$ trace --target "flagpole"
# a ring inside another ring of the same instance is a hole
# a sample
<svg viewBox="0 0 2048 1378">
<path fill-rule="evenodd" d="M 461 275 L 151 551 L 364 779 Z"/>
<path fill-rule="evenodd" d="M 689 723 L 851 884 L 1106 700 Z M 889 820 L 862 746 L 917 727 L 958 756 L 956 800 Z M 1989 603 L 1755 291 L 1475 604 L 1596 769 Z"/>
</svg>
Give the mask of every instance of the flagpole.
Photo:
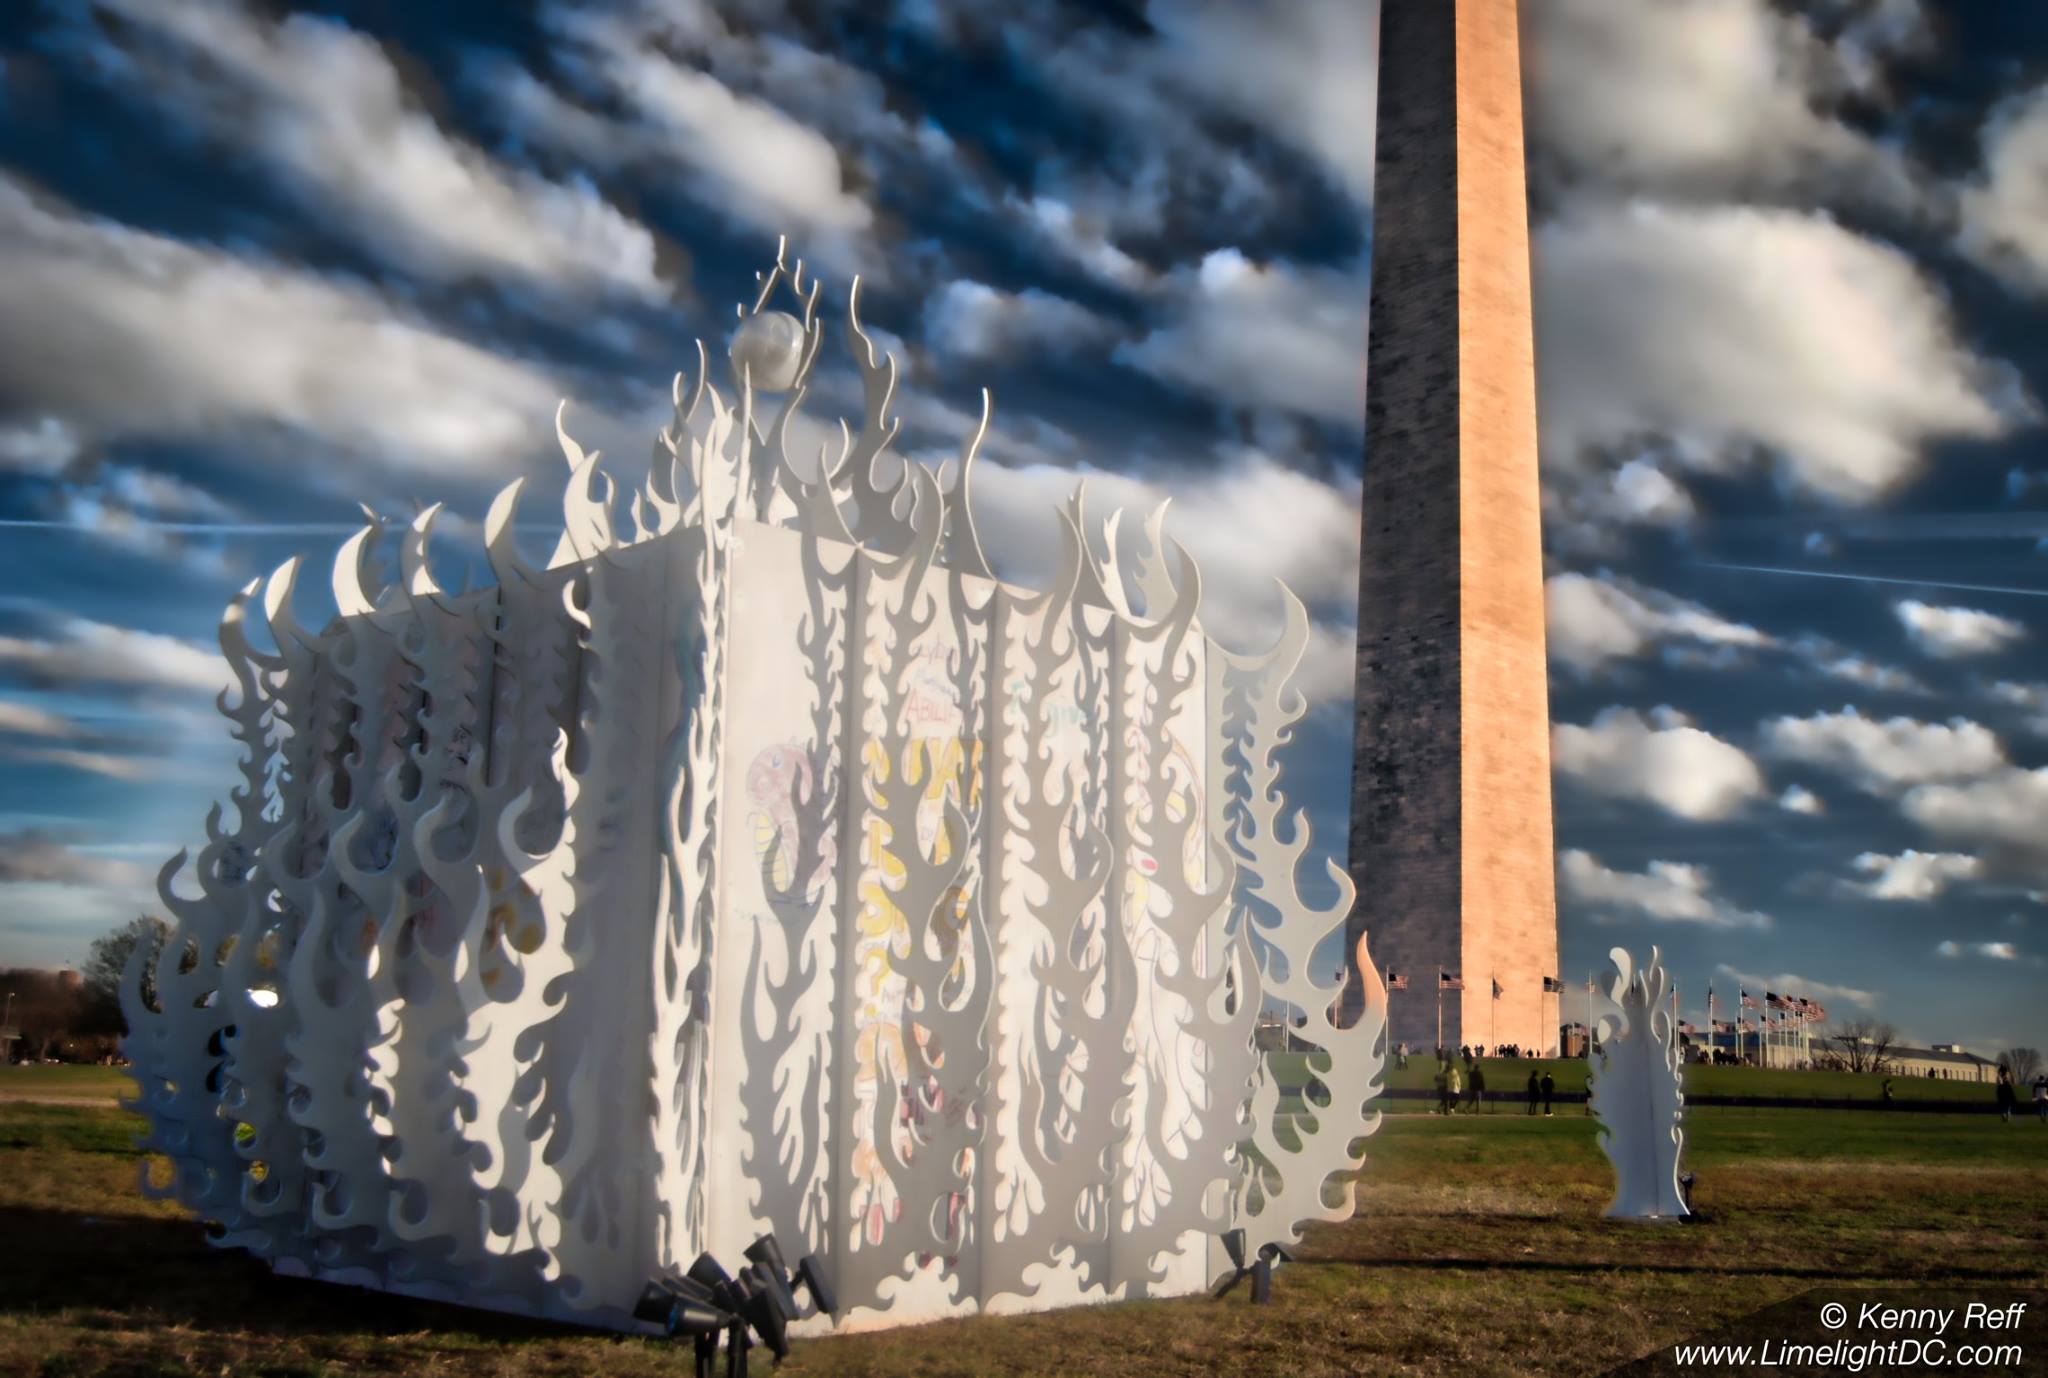
<svg viewBox="0 0 2048 1378">
<path fill-rule="evenodd" d="M 1493 1044 L 1496 1032 L 1496 1016 L 1495 1012 L 1499 997 L 1499 989 L 1490 969 L 1489 974 L 1489 989 L 1490 993 L 1489 1014 L 1489 1047 Z"/>
<path fill-rule="evenodd" d="M 1444 982 L 1444 969 L 1439 966 L 1436 993 L 1436 1053 L 1440 1063 L 1444 1058 L 1444 1042 L 1442 1032 L 1442 998 Z"/>
</svg>

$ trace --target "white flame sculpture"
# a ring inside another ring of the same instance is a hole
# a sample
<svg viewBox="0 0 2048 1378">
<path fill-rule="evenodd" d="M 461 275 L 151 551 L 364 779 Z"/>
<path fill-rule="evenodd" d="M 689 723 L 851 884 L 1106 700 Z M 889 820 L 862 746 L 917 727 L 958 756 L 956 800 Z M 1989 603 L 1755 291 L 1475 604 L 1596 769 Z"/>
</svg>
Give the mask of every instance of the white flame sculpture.
<svg viewBox="0 0 2048 1378">
<path fill-rule="evenodd" d="M 1648 967 L 1638 971 L 1628 950 L 1617 947 L 1609 955 L 1616 971 L 1610 988 L 1593 1008 L 1591 1023 L 1600 1042 L 1589 1081 L 1591 1108 L 1600 1121 L 1600 1144 L 1616 1171 L 1617 1190 L 1606 1217 L 1646 1220 L 1680 1219 L 1689 1214 L 1679 1183 L 1679 1162 L 1683 1141 L 1683 1100 L 1680 1055 L 1669 981 L 1659 949 L 1653 946 Z"/>
<path fill-rule="evenodd" d="M 293 619 L 296 559 L 238 593 L 220 631 L 240 692 L 220 702 L 244 751 L 230 819 L 216 806 L 187 893 L 173 887 L 184 853 L 162 870 L 170 941 L 127 973 L 128 1046 L 153 1149 L 176 1169 L 166 1191 L 280 1271 L 621 1328 L 647 1282 L 774 1232 L 787 1255 L 818 1254 L 841 1307 L 796 1332 L 1199 1290 L 1227 1271 L 1217 1232 L 1244 1227 L 1250 1249 L 1294 1242 L 1306 1220 L 1345 1218 L 1383 1062 L 1385 992 L 1361 944 L 1343 981 L 1311 970 L 1311 953 L 1344 923 L 1354 892 L 1341 869 L 1323 908 L 1296 890 L 1309 828 L 1280 795 L 1275 755 L 1306 708 L 1292 684 L 1309 626 L 1291 593 L 1276 646 L 1240 656 L 1200 631 L 1200 574 L 1153 514 L 1132 567 L 1118 563 L 1118 516 L 1092 526 L 1079 488 L 1060 517 L 1062 556 L 1050 588 L 1027 592 L 996 581 L 976 536 L 970 493 L 983 424 L 938 472 L 891 456 L 896 368 L 861 328 L 855 282 L 846 325 L 866 415 L 809 465 L 788 452 L 823 336 L 816 283 L 777 256 L 735 338 L 733 402 L 709 385 L 706 351 L 623 514 L 611 478 L 556 423 L 570 470 L 560 544 L 542 567 L 515 543 L 516 481 L 490 505 L 485 537 L 496 586 L 455 594 L 437 584 L 427 555 L 437 507 L 399 529 L 397 580 L 372 577 L 377 520 L 344 544 L 334 571 L 339 617 L 315 634 Z M 1261 1005 L 1277 1005 L 1317 1055 L 1305 1108 L 1289 1114 L 1251 1032 Z M 259 605 L 275 651 L 249 632 Z"/>
</svg>

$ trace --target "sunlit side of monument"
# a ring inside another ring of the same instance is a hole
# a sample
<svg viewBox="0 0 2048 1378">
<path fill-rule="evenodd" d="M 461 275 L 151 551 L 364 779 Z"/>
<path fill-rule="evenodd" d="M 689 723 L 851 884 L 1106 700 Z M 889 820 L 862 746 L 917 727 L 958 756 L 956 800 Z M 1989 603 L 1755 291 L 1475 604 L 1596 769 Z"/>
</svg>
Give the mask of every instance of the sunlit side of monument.
<svg viewBox="0 0 2048 1378">
<path fill-rule="evenodd" d="M 345 543 L 334 570 L 338 618 L 316 633 L 293 619 L 294 560 L 235 596 L 220 632 L 239 689 L 221 700 L 243 754 L 240 782 L 180 890 L 181 852 L 159 880 L 175 926 L 159 960 L 139 953 L 127 979 L 128 1050 L 171 1195 L 280 1271 L 624 1328 L 644 1285 L 768 1234 L 827 1265 L 842 1327 L 1198 1290 L 1229 1271 L 1217 1233 L 1242 1227 L 1249 1249 L 1294 1242 L 1304 1221 L 1346 1217 L 1383 1059 L 1385 991 L 1358 941 L 1340 980 L 1310 955 L 1347 921 L 1353 890 L 1318 908 L 1296 889 L 1309 829 L 1281 794 L 1275 755 L 1306 708 L 1292 684 L 1309 625 L 1289 593 L 1279 643 L 1258 656 L 1226 650 L 1201 631 L 1199 571 L 1153 516 L 1132 567 L 1119 560 L 1119 516 L 1092 524 L 1078 489 L 1059 519 L 1059 573 L 1035 593 L 996 581 L 976 535 L 970 494 L 979 435 L 937 472 L 890 455 L 895 369 L 848 311 L 847 334 L 866 404 L 833 455 L 792 455 L 788 439 L 823 339 L 816 283 L 778 261 L 735 336 L 733 400 L 710 386 L 703 348 L 643 486 L 619 503 L 612 478 L 568 436 L 564 530 L 548 563 L 531 565 L 514 540 L 520 483 L 499 494 L 484 526 L 495 587 L 449 593 L 428 560 L 435 507 L 398 529 L 398 580 L 371 575 L 378 521 Z M 1251 1030 L 1263 1004 L 1277 1005 L 1318 1058 L 1304 1108 L 1289 1115 Z"/>
</svg>

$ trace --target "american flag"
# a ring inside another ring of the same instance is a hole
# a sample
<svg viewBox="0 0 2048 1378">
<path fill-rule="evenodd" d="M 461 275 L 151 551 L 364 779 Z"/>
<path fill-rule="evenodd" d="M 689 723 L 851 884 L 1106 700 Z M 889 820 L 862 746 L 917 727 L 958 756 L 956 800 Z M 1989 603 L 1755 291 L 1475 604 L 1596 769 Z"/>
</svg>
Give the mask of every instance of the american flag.
<svg viewBox="0 0 2048 1378">
<path fill-rule="evenodd" d="M 1503 988 L 1496 978 L 1492 982 L 1492 998 L 1497 1000 L 1501 998 L 1503 994 Z"/>
<path fill-rule="evenodd" d="M 1755 998 L 1746 991 L 1739 989 L 1741 1008 L 1751 1010 L 1758 1010 L 1759 1006 Z"/>
<path fill-rule="evenodd" d="M 1563 993 L 1564 985 L 1560 978 L 1553 976 L 1544 976 L 1543 981 L 1543 989 L 1545 993 Z"/>
<path fill-rule="evenodd" d="M 1698 1031 L 1695 1025 L 1691 1021 L 1680 1023 L 1680 1031 L 1683 1035 L 1690 1036 L 1696 1036 Z"/>
<path fill-rule="evenodd" d="M 1386 972 L 1385 985 L 1386 989 L 1391 992 L 1407 991 L 1408 987 L 1408 979 L 1405 975 L 1390 969 Z"/>
<path fill-rule="evenodd" d="M 1461 977 L 1439 970 L 1439 984 L 1441 990 L 1461 991 L 1465 988 Z"/>
<path fill-rule="evenodd" d="M 1826 1022 L 1828 1016 L 1825 1008 L 1816 1001 L 1808 1001 L 1808 1008 L 1809 1018 L 1815 1022 Z"/>
<path fill-rule="evenodd" d="M 1717 1033 L 1734 1033 L 1735 1029 L 1734 1025 L 1731 1021 L 1717 1020 L 1714 1023 L 1714 1031 Z"/>
<path fill-rule="evenodd" d="M 1766 1003 L 1770 1009 L 1782 1010 L 1787 1008 L 1787 998 L 1767 990 L 1766 995 Z"/>
</svg>

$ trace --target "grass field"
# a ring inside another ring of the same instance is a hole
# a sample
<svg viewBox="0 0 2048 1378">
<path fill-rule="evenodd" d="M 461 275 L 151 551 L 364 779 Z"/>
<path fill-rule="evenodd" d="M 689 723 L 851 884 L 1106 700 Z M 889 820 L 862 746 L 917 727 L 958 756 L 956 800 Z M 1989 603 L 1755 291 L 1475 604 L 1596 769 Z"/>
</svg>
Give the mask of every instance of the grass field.
<svg viewBox="0 0 2048 1378">
<path fill-rule="evenodd" d="M 1705 1221 L 1691 1226 L 1621 1225 L 1599 1219 L 1612 1183 L 1588 1118 L 1390 1116 L 1373 1142 L 1355 1219 L 1311 1231 L 1306 1258 L 1279 1274 L 1274 1307 L 1193 1299 L 1113 1305 L 1031 1317 L 975 1319 L 801 1344 L 781 1372 L 791 1375 L 1151 1375 L 1513 1372 L 1575 1374 L 1595 1372 L 1824 1283 L 1885 1282 L 2041 1291 L 2048 1278 L 2048 1127 L 1994 1118 L 1712 1108 L 1690 1117 L 1687 1148 Z M 132 1117 L 105 1106 L 6 1100 L 47 1089 L 38 1078 L 0 1082 L 0 1373 L 55 1375 L 170 1373 L 531 1375 L 688 1373 L 687 1351 L 275 1277 L 249 1258 L 208 1248 L 194 1224 L 136 1194 Z"/>
<path fill-rule="evenodd" d="M 1691 1066 L 1685 1069 L 1685 1087 L 1690 1094 L 1804 1098 L 1878 1100 L 1885 1077 L 1871 1074 Z M 0 1066 L 0 1098 L 30 1097 L 47 1100 L 104 1100 L 124 1098 L 132 1093 L 133 1083 L 119 1068 L 60 1066 Z M 1584 1092 L 1587 1064 L 1578 1059 L 1557 1059 L 1540 1062 L 1481 1059 L 1491 1094 L 1511 1099 L 1522 1096 L 1531 1067 L 1549 1068 L 1560 1093 Z M 1904 1076 L 1892 1078 L 1896 1098 L 1961 1100 L 1992 1104 L 1991 1086 Z M 1407 1068 L 1387 1067 L 1385 1085 L 1422 1090 L 1433 1086 L 1433 1063 L 1423 1056 L 1411 1056 Z M 1273 1060 L 1285 1084 L 1301 1083 L 1308 1054 L 1274 1053 Z"/>
<path fill-rule="evenodd" d="M 122 1069 L 81 1065 L 48 1065 L 34 1066 L 0 1065 L 0 1100 L 77 1101 L 88 1102 L 127 1098 L 133 1094 L 136 1084 Z"/>
<path fill-rule="evenodd" d="M 1684 1070 L 1684 1087 L 1689 1095 L 1846 1099 L 1879 1102 L 1886 1077 L 1873 1074 L 1688 1065 Z M 1531 1068 L 1549 1069 L 1560 1094 L 1584 1093 L 1589 1065 L 1582 1059 L 1521 1060 L 1481 1059 L 1489 1096 L 1512 1101 L 1524 1098 Z M 1962 1100 L 1989 1106 L 1995 1101 L 1991 1085 L 1901 1076 L 1891 1078 L 1895 1097 L 1900 1100 Z M 1390 1088 L 1433 1089 L 1435 1062 L 1426 1055 L 1411 1055 L 1404 1069 L 1389 1063 L 1384 1084 Z M 1304 1079 L 1308 1053 L 1276 1053 L 1271 1056 L 1283 1084 L 1298 1085 Z M 1427 1102 L 1390 1102 L 1395 1111 L 1426 1111 Z"/>
</svg>

